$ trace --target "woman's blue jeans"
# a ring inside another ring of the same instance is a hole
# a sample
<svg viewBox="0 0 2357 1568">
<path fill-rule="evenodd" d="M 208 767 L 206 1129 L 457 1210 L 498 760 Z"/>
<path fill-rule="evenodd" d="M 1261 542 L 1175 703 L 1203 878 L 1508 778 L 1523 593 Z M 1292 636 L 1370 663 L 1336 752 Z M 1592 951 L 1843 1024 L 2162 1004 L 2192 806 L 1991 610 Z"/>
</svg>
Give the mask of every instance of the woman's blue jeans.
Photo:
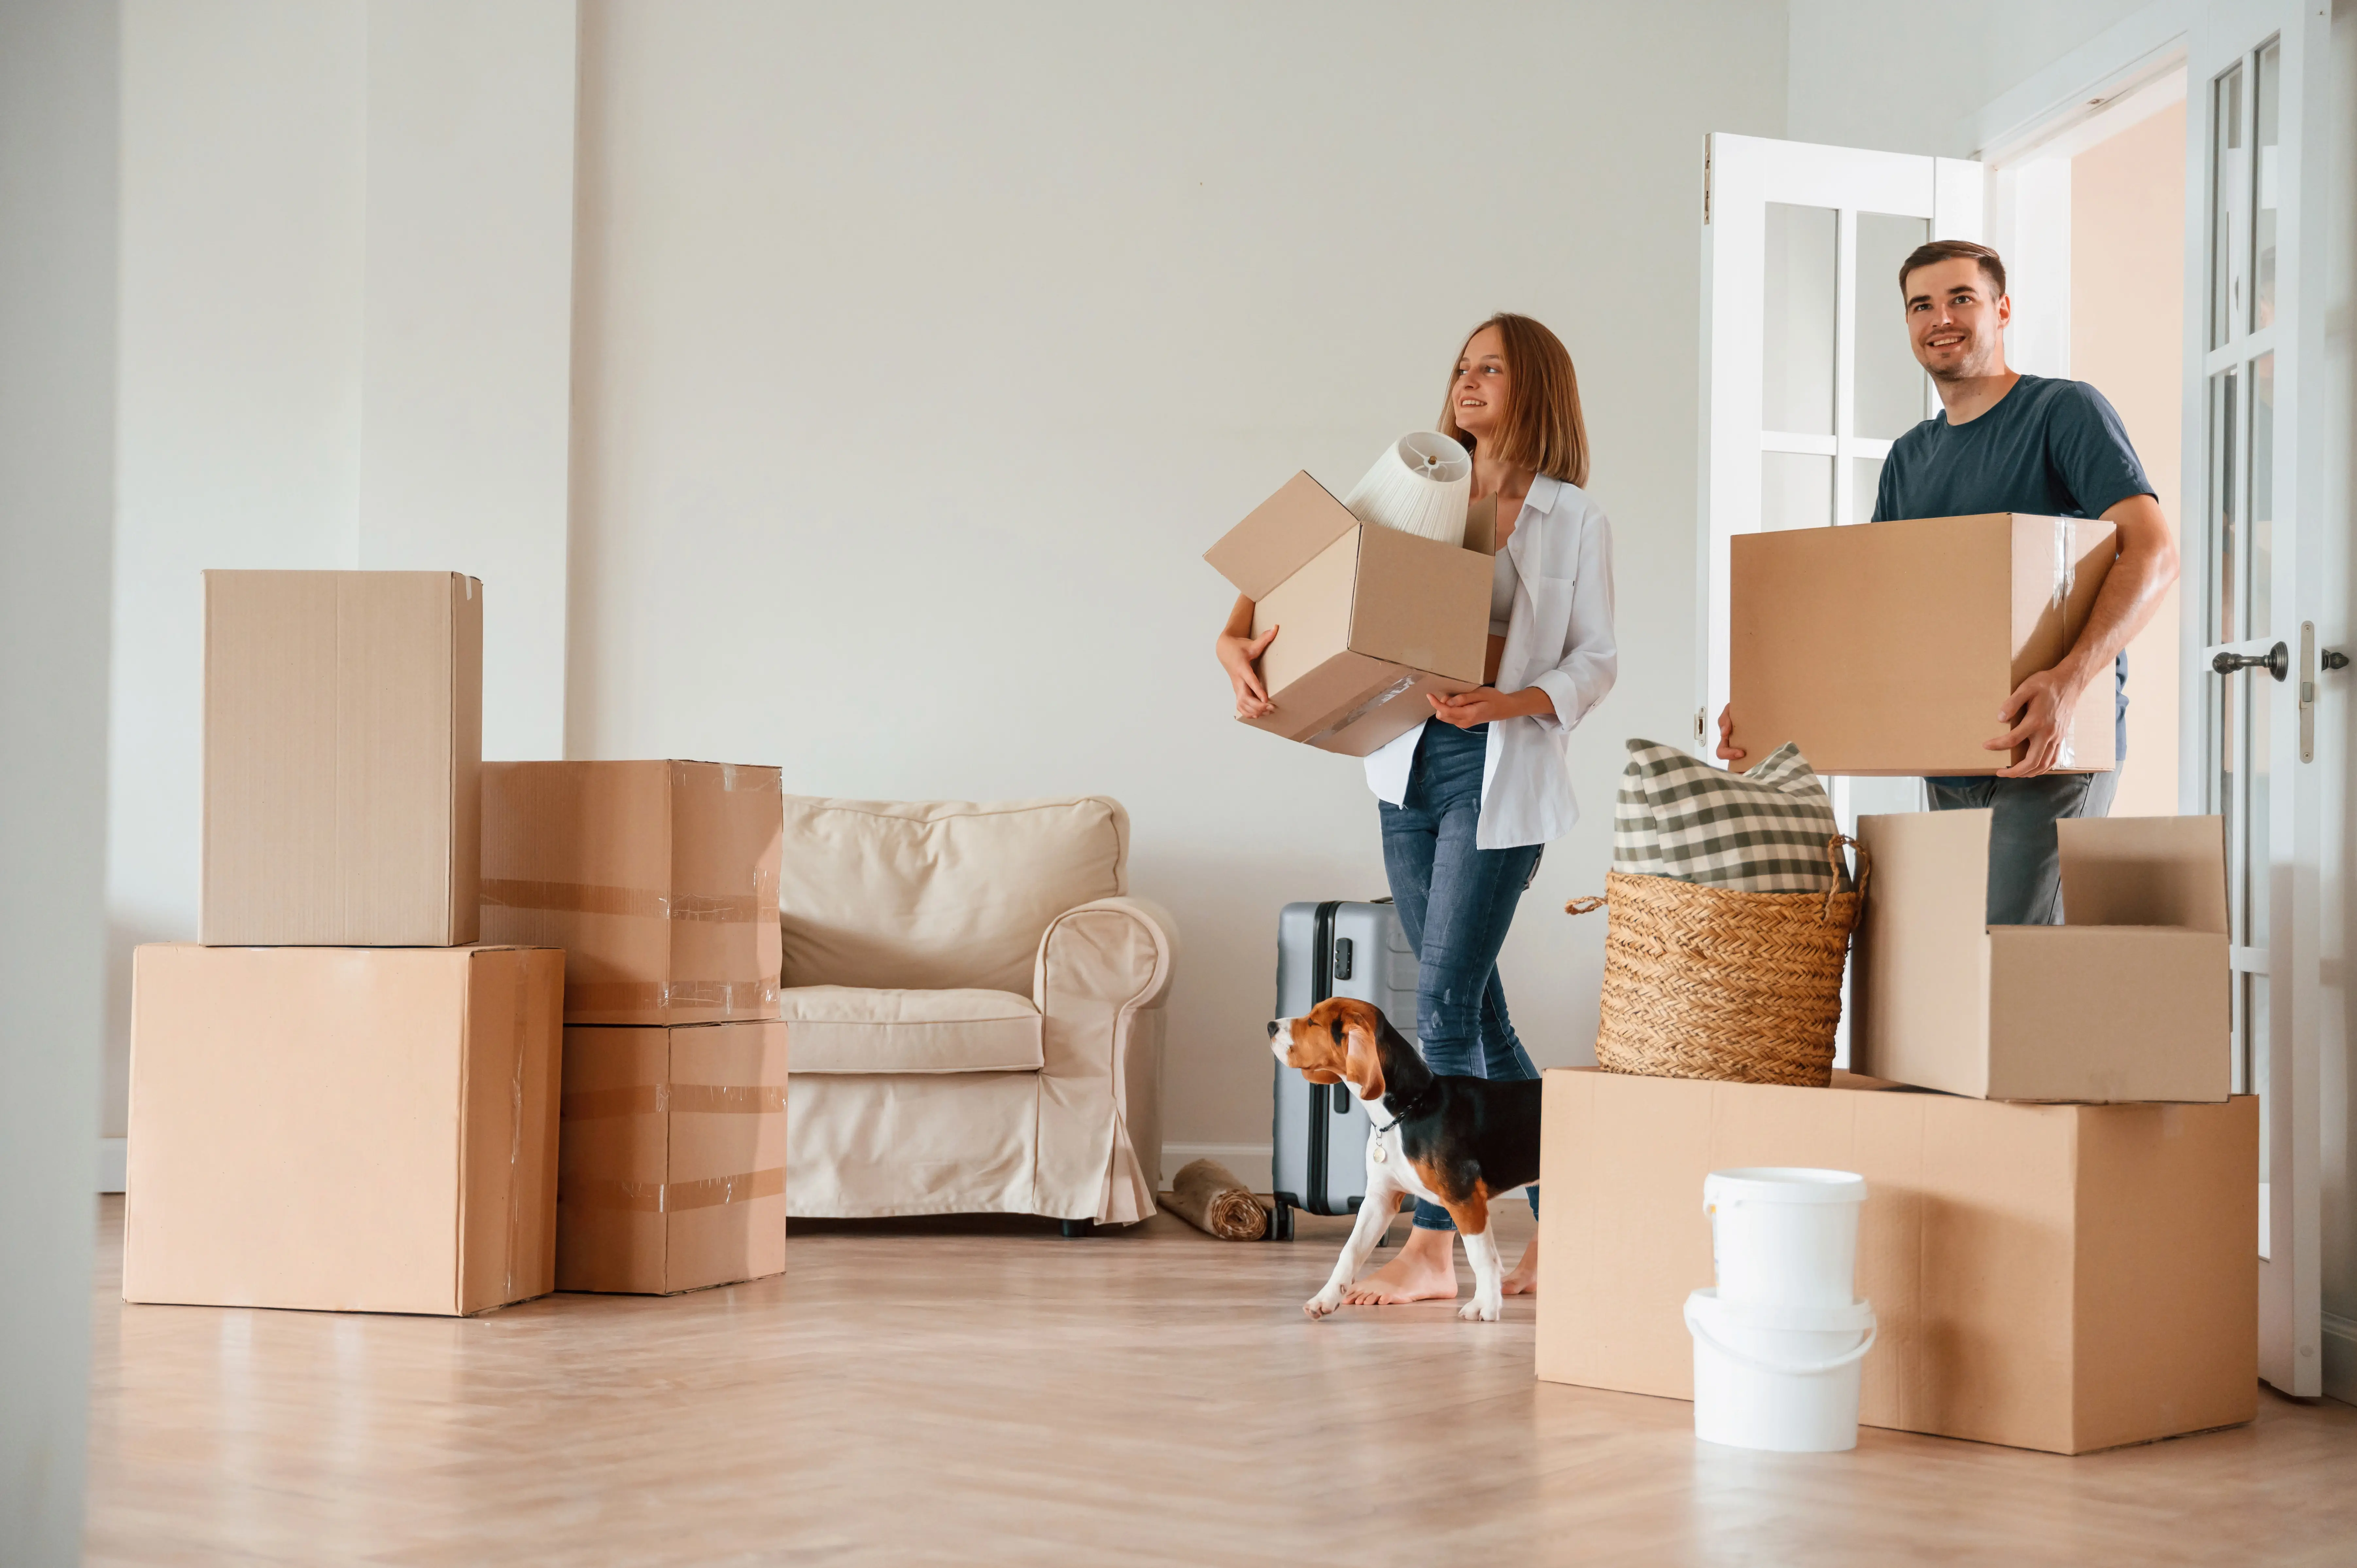
<svg viewBox="0 0 2357 1568">
<path fill-rule="evenodd" d="M 1402 804 L 1379 803 L 1388 883 L 1406 937 L 1420 962 L 1415 1032 L 1425 1058 L 1436 1074 L 1527 1080 L 1539 1075 L 1512 1026 L 1495 964 L 1521 895 L 1535 873 L 1544 845 L 1483 851 L 1476 841 L 1487 746 L 1487 725 L 1464 730 L 1434 719 L 1424 727 Z M 1419 1228 L 1453 1230 L 1454 1225 L 1441 1206 L 1419 1198 L 1413 1223 Z M 1534 1186 L 1528 1192 L 1534 1215 L 1539 1202 Z"/>
</svg>

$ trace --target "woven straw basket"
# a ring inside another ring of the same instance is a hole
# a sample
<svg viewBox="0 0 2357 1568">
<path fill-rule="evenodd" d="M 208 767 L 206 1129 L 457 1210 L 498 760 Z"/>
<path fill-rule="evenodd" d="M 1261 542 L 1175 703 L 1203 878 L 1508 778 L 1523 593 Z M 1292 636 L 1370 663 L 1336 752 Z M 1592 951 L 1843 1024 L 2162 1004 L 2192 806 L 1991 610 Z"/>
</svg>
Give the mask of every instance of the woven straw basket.
<svg viewBox="0 0 2357 1568">
<path fill-rule="evenodd" d="M 1576 899 L 1566 912 L 1582 914 L 1609 905 L 1598 1060 L 1606 1070 L 1640 1075 L 1824 1087 L 1830 1082 L 1846 949 L 1859 915 L 1870 866 L 1865 851 L 1845 835 L 1835 835 L 1826 847 L 1838 872 L 1843 845 L 1857 848 L 1857 892 L 1774 894 L 1743 892 L 1653 875 L 1609 873 L 1606 897 Z"/>
</svg>

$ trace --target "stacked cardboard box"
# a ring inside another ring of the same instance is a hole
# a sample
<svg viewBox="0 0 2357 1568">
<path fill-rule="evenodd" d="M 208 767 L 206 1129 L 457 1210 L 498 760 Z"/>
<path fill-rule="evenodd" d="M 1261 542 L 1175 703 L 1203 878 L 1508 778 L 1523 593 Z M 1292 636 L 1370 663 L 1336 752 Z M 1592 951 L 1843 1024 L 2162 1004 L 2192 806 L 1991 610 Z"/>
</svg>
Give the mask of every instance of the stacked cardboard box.
<svg viewBox="0 0 2357 1568">
<path fill-rule="evenodd" d="M 482 927 L 486 936 L 565 949 L 564 1075 L 557 1177 L 557 1285 L 565 1290 L 666 1294 L 761 1277 L 784 1268 L 787 1026 L 780 1020 L 781 787 L 777 768 L 683 761 L 491 763 L 483 769 Z"/>
<path fill-rule="evenodd" d="M 1550 1070 L 1545 1084 L 1538 1372 L 1544 1380 L 1691 1399 L 1693 1354 L 1680 1304 L 1714 1277 L 1702 1183 L 1711 1170 L 1750 1165 L 1821 1165 L 1865 1175 L 1857 1285 L 1881 1324 L 1862 1371 L 1863 1423 L 2072 1454 L 2239 1423 L 2255 1412 L 2257 1102 L 2230 1094 L 2229 936 L 2222 825 L 2214 818 L 2079 820 L 2058 824 L 2065 925 L 1992 928 L 1986 921 L 1991 811 L 1867 816 L 1857 833 L 1873 865 L 1852 961 L 1852 1060 L 1826 1090 Z M 1790 740 L 1825 773 L 1989 773 L 2006 761 L 1982 749 L 2005 693 L 2074 639 L 2112 550 L 2106 525 L 1998 516 L 1809 531 L 1737 541 L 1733 698 L 1737 739 L 1756 757 Z M 2112 704 L 2107 682 L 2074 715 L 2075 767 L 2110 767 Z"/>
<path fill-rule="evenodd" d="M 447 573 L 219 572 L 206 574 L 204 943 L 148 945 L 135 961 L 124 1295 L 132 1302 L 468 1314 L 545 1293 L 553 1287 L 561 952 L 476 941 L 482 592 L 476 580 Z"/>
</svg>

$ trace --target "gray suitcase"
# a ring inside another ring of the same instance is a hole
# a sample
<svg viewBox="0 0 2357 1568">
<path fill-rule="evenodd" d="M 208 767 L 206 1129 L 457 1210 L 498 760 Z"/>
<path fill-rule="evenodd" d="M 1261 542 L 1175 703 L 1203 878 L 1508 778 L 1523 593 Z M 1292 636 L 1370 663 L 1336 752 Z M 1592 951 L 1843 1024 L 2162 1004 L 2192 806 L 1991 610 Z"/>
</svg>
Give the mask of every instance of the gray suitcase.
<svg viewBox="0 0 2357 1568">
<path fill-rule="evenodd" d="M 1370 902 L 1297 902 L 1286 905 L 1279 918 L 1276 1016 L 1297 1016 L 1336 994 L 1366 1001 L 1379 1007 L 1404 1036 L 1415 1035 L 1418 964 L 1390 899 Z M 1365 1197 L 1365 1148 L 1372 1126 L 1346 1085 L 1311 1085 L 1297 1069 L 1275 1063 L 1272 1169 L 1275 1210 L 1269 1234 L 1272 1240 L 1292 1239 L 1291 1208 L 1299 1207 L 1319 1216 L 1354 1213 Z"/>
</svg>

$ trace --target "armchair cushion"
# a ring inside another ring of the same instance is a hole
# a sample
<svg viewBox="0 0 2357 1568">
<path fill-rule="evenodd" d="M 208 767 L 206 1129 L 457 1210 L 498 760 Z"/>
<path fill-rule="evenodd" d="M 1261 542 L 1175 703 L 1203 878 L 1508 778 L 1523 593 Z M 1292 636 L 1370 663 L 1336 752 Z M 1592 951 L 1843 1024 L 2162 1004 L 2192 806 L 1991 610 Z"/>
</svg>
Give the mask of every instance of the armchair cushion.
<svg viewBox="0 0 2357 1568">
<path fill-rule="evenodd" d="M 1101 797 L 1000 803 L 859 801 L 785 796 L 784 854 L 780 882 L 784 985 L 937 990 L 975 988 L 1028 995 L 1041 935 L 1061 915 L 1082 905 L 1125 893 L 1126 814 L 1116 801 Z M 794 1069 L 804 1069 L 799 1043 Z"/>
<path fill-rule="evenodd" d="M 1043 1067 L 1041 1014 L 1028 997 L 989 989 L 911 990 L 823 985 L 788 988 L 780 993 L 793 1074 L 929 1074 L 1039 1070 Z"/>
</svg>

